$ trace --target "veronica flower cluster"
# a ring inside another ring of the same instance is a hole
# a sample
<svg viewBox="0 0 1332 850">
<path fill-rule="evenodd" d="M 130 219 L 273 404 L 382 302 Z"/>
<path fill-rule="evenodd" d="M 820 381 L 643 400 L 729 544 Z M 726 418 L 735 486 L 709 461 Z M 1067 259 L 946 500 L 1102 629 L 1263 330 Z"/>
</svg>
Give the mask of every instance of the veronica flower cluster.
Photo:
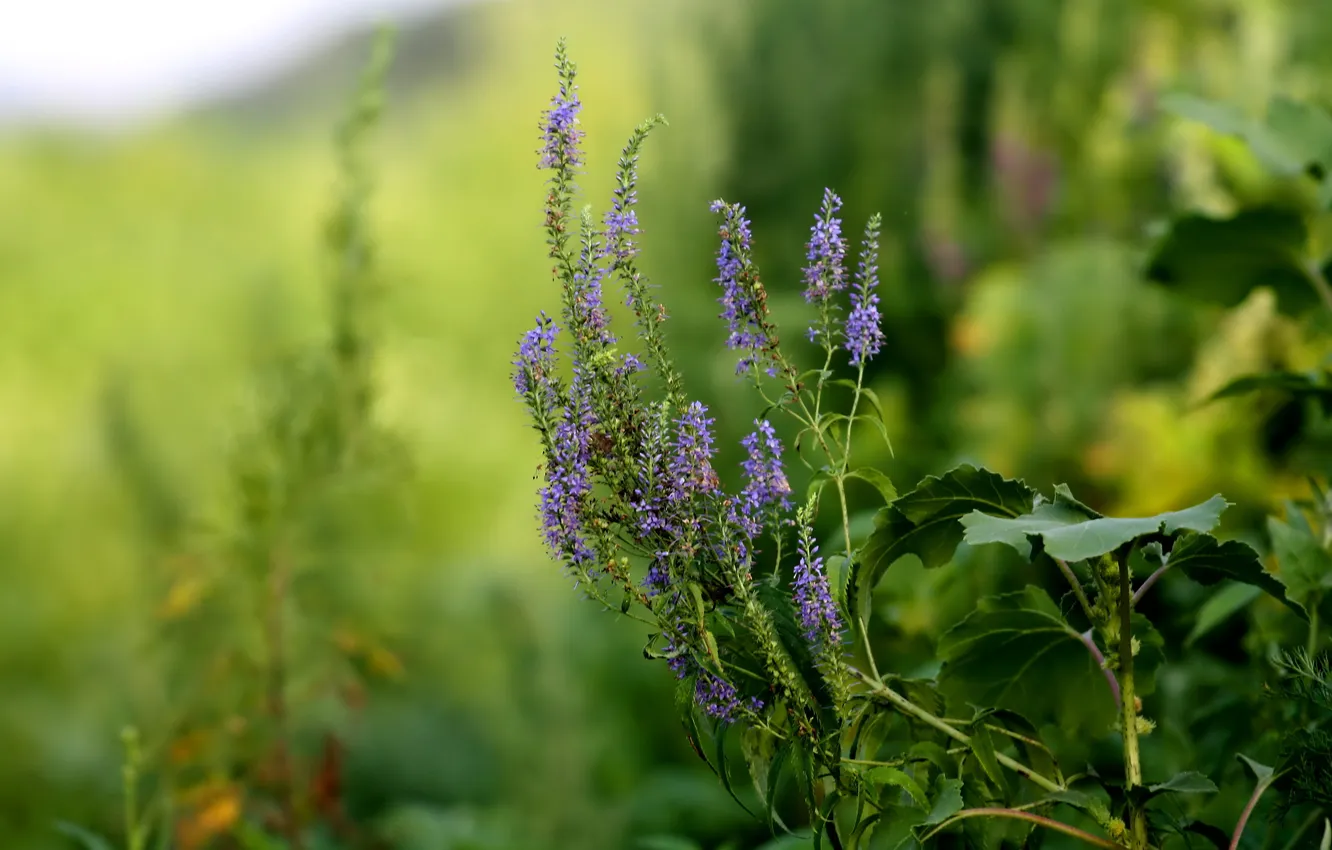
<svg viewBox="0 0 1332 850">
<path fill-rule="evenodd" d="M 741 440 L 740 490 L 728 492 L 716 467 L 715 419 L 701 401 L 689 400 L 662 343 L 665 309 L 655 301 L 637 264 L 639 227 L 636 175 L 639 147 L 658 119 L 639 126 L 623 153 L 609 211 L 598 221 L 584 212 L 577 233 L 571 231 L 575 168 L 584 162 L 574 70 L 561 48 L 556 56 L 561 83 L 543 122 L 539 164 L 550 172 L 545 224 L 555 274 L 564 294 L 561 325 L 543 313 L 522 338 L 514 362 L 514 390 L 525 401 L 541 436 L 545 459 L 539 509 L 545 543 L 589 595 L 623 612 L 638 611 L 658 628 L 650 654 L 665 658 L 677 677 L 691 683 L 693 703 L 706 715 L 725 722 L 744 717 L 759 722 L 766 708 L 780 702 L 803 735 L 818 727 L 821 708 L 802 677 L 751 572 L 766 534 L 771 536 L 779 557 L 792 506 L 779 432 L 768 419 L 754 420 L 754 430 Z M 716 276 L 729 347 L 742 353 L 736 373 L 754 376 L 783 374 L 797 392 L 796 370 L 782 357 L 752 253 L 752 232 L 743 207 L 716 200 L 710 208 L 722 217 Z M 803 634 L 827 670 L 840 663 L 841 624 L 806 516 L 788 599 Z M 833 295 L 847 288 L 838 197 L 828 190 L 809 245 L 806 296 L 819 304 L 830 336 Z M 848 321 L 840 333 L 856 365 L 874 355 L 883 339 L 877 321 L 876 222 L 868 232 Z M 613 273 L 622 282 L 647 362 L 619 349 L 602 289 Z M 666 398 L 646 402 L 638 374 L 652 370 Z M 569 379 L 561 378 L 557 345 L 561 332 L 571 338 Z"/>
</svg>

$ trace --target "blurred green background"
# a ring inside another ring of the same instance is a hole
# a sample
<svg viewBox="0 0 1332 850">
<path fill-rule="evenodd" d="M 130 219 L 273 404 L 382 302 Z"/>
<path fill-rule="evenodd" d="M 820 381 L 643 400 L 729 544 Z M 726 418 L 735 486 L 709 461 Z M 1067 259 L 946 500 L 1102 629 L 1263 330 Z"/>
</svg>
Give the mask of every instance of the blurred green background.
<svg viewBox="0 0 1332 850">
<path fill-rule="evenodd" d="M 865 438 L 861 458 L 881 465 L 901 489 L 959 459 L 981 462 L 1046 489 L 1062 481 L 1100 509 L 1143 515 L 1225 493 L 1239 535 L 1304 483 L 1265 410 L 1248 401 L 1196 410 L 1195 402 L 1234 376 L 1266 367 L 1311 365 L 1321 353 L 1306 328 L 1280 316 L 1262 291 L 1230 312 L 1190 304 L 1145 284 L 1140 271 L 1154 223 L 1179 210 L 1219 211 L 1279 191 L 1238 143 L 1159 114 L 1154 98 L 1178 88 L 1260 109 L 1275 92 L 1327 103 L 1332 95 L 1332 3 L 1321 0 L 754 0 L 742 3 L 490 2 L 407 24 L 389 80 L 387 116 L 370 154 L 377 187 L 368 211 L 377 246 L 377 420 L 398 442 L 403 470 L 351 496 L 309 545 L 289 667 L 292 740 L 307 773 L 317 773 L 328 735 L 343 746 L 339 800 L 360 833 L 402 848 L 629 848 L 647 836 L 680 835 L 705 846 L 763 844 L 767 832 L 734 804 L 678 732 L 669 673 L 641 659 L 641 631 L 582 604 L 542 549 L 534 523 L 537 445 L 509 381 L 511 351 L 537 311 L 557 304 L 542 240 L 536 126 L 553 90 L 552 48 L 563 34 L 580 69 L 589 165 L 584 197 L 604 210 L 618 150 L 637 121 L 661 111 L 671 123 L 650 139 L 641 163 L 645 267 L 673 314 L 668 330 L 693 393 L 718 413 L 721 447 L 735 446 L 756 409 L 723 351 L 712 282 L 715 226 L 706 204 L 717 196 L 747 204 L 777 318 L 791 329 L 807 319 L 799 293 L 803 243 L 825 184 L 844 196 L 849 233 L 876 209 L 884 214 L 883 306 L 888 343 L 870 378 L 889 409 L 895 457 Z M 123 725 L 142 730 L 149 786 L 175 774 L 181 794 L 179 846 L 227 846 L 235 813 L 247 811 L 260 627 L 241 604 L 256 582 L 228 553 L 236 515 L 232 473 L 273 356 L 321 340 L 328 326 L 320 227 L 336 195 L 331 130 L 350 98 L 370 37 L 361 33 L 261 89 L 114 137 L 18 127 L 0 134 L 0 845 L 70 847 L 57 819 L 119 834 Z M 877 608 L 901 645 L 928 658 L 928 640 L 969 610 L 972 586 L 903 569 Z"/>
</svg>

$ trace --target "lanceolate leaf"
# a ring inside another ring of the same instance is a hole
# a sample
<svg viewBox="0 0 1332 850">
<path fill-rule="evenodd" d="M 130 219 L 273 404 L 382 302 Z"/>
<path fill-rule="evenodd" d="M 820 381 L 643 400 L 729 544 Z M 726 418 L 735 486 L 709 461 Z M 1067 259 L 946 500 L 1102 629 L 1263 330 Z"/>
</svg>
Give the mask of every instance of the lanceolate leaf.
<svg viewBox="0 0 1332 850">
<path fill-rule="evenodd" d="M 957 520 L 973 510 L 1014 517 L 1031 510 L 1036 492 L 1020 481 L 1005 479 L 996 473 L 964 464 L 940 477 L 928 476 L 913 490 L 899 497 L 876 515 L 874 531 L 859 552 L 852 567 L 847 592 L 847 603 L 854 621 L 862 610 L 867 610 L 869 596 L 892 564 L 905 555 L 914 554 L 928 567 L 942 566 L 951 560 L 964 532 Z"/>
<path fill-rule="evenodd" d="M 940 674 L 940 687 L 950 702 L 950 713 L 966 705 L 1004 708 L 1021 713 L 1038 726 L 1052 719 L 1069 731 L 1102 732 L 1114 722 L 1116 708 L 1102 671 L 1078 636 L 1043 589 L 1031 586 L 1021 591 L 979 600 L 977 610 L 942 636 L 937 650 L 945 663 Z"/>
<path fill-rule="evenodd" d="M 1047 554 L 1068 561 L 1081 561 L 1111 552 L 1141 537 L 1161 534 L 1172 535 L 1182 530 L 1205 532 L 1215 527 L 1228 504 L 1221 496 L 1214 496 L 1206 502 L 1184 510 L 1166 513 L 1148 518 L 1091 518 L 1068 502 L 1057 498 L 1055 502 L 1041 505 L 1029 514 L 1015 518 L 990 516 L 978 510 L 962 518 L 966 541 L 973 545 L 997 542 L 1006 543 L 1030 558 L 1030 540 L 1039 537 Z"/>
<path fill-rule="evenodd" d="M 1187 647 L 1196 641 L 1249 605 L 1255 599 L 1262 595 L 1262 590 L 1255 586 L 1236 582 L 1228 584 L 1212 595 L 1199 609 L 1193 627 L 1185 641 Z"/>
<path fill-rule="evenodd" d="M 1170 564 L 1198 583 L 1205 585 L 1212 585 L 1227 579 L 1258 587 L 1286 605 L 1303 619 L 1308 620 L 1308 614 L 1300 603 L 1288 597 L 1284 583 L 1277 577 L 1264 569 L 1257 553 L 1250 547 L 1239 541 L 1220 542 L 1209 535 L 1195 534 L 1186 537 L 1177 543 L 1171 555 Z"/>
</svg>

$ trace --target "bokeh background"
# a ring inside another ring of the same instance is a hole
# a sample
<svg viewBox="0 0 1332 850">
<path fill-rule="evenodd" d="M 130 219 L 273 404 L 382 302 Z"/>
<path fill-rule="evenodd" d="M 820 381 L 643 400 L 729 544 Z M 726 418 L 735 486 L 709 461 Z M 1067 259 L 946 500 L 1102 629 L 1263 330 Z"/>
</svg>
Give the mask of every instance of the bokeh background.
<svg viewBox="0 0 1332 850">
<path fill-rule="evenodd" d="M 642 156 L 643 264 L 673 313 L 668 329 L 693 393 L 718 413 L 720 446 L 735 446 L 754 410 L 723 352 L 713 289 L 714 197 L 747 204 L 778 320 L 805 321 L 798 283 L 804 241 L 824 185 L 841 192 L 851 233 L 875 210 L 884 213 L 883 311 L 888 344 L 869 375 L 887 410 L 895 454 L 866 438 L 862 450 L 903 488 L 957 460 L 981 462 L 1045 488 L 1062 481 L 1100 509 L 1144 516 L 1223 493 L 1235 503 L 1230 532 L 1245 535 L 1284 496 L 1304 492 L 1273 411 L 1243 401 L 1199 409 L 1197 401 L 1239 373 L 1316 361 L 1318 347 L 1260 291 L 1231 311 L 1189 303 L 1147 284 L 1141 270 L 1155 225 L 1178 210 L 1221 212 L 1272 189 L 1240 143 L 1159 113 L 1156 97 L 1177 88 L 1259 109 L 1276 93 L 1328 102 L 1332 95 L 1332 5 L 1325 0 L 759 0 L 734 3 L 511 0 L 413 8 L 401 21 L 384 122 L 370 151 L 377 189 L 367 210 L 376 241 L 376 420 L 397 445 L 392 475 L 342 496 L 305 537 L 289 659 L 290 731 L 303 776 L 338 776 L 337 803 L 357 834 L 403 848 L 759 847 L 770 836 L 735 804 L 679 734 L 668 671 L 641 658 L 642 632 L 581 602 L 543 550 L 534 524 L 537 446 L 508 378 L 517 336 L 556 301 L 540 232 L 543 174 L 535 169 L 538 119 L 553 90 L 552 48 L 565 35 L 580 69 L 588 156 L 586 200 L 603 209 L 620 145 L 637 122 L 660 111 L 669 118 Z M 133 723 L 143 739 L 147 793 L 173 778 L 182 847 L 235 846 L 262 768 L 262 626 L 249 603 L 264 584 L 234 554 L 236 469 L 264 393 L 267 361 L 327 335 L 327 266 L 319 238 L 337 186 L 331 131 L 351 98 L 372 34 L 357 22 L 316 28 L 285 56 L 214 64 L 211 79 L 239 81 L 138 114 L 97 99 L 91 126 L 12 95 L 0 133 L 0 836 L 4 848 L 73 847 L 59 820 L 121 839 L 121 727 Z M 967 611 L 973 583 L 902 569 L 876 608 L 908 658 Z M 148 22 L 120 48 L 171 35 Z M 96 28 L 71 8 L 69 28 Z"/>
</svg>

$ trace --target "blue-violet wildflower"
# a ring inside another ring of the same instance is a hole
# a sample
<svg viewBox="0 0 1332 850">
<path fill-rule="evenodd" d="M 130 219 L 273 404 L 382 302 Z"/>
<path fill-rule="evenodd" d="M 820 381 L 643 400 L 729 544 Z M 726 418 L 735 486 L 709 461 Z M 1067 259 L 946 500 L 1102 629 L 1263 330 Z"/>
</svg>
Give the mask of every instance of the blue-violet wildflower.
<svg viewBox="0 0 1332 850">
<path fill-rule="evenodd" d="M 878 353 L 884 340 L 884 335 L 880 325 L 881 317 L 878 309 L 879 297 L 874 291 L 878 283 L 878 247 L 880 220 L 876 214 L 867 224 L 854 291 L 849 295 L 852 308 L 845 325 L 845 348 L 851 353 L 850 362 L 851 366 L 860 366 Z"/>
<path fill-rule="evenodd" d="M 734 512 L 734 521 L 751 541 L 761 533 L 762 514 L 770 505 L 777 504 L 784 510 L 789 509 L 791 488 L 785 475 L 781 458 L 782 446 L 769 422 L 755 420 L 756 430 L 741 440 L 748 455 L 742 464 L 747 480 Z"/>
<path fill-rule="evenodd" d="M 553 554 L 575 565 L 585 565 L 595 560 L 582 523 L 585 502 L 592 489 L 589 466 L 592 428 L 596 421 L 591 408 L 590 393 L 586 377 L 580 369 L 575 369 L 568 406 L 554 432 L 547 467 L 547 483 L 540 492 L 544 537 Z"/>
<path fill-rule="evenodd" d="M 552 97 L 550 109 L 546 111 L 543 126 L 543 143 L 539 168 L 552 169 L 582 165 L 582 155 L 579 144 L 585 134 L 578 127 L 578 115 L 581 109 L 581 103 L 577 93 L 577 86 L 573 84 L 574 76 L 573 64 L 560 54 L 557 63 L 561 78 L 559 93 Z"/>
<path fill-rule="evenodd" d="M 839 640 L 841 625 L 835 602 L 832 597 L 822 558 L 817 555 L 818 548 L 807 528 L 801 530 L 800 559 L 794 571 L 793 595 L 799 609 L 799 618 L 807 639 L 814 647 L 829 648 Z"/>
<path fill-rule="evenodd" d="M 737 364 L 737 374 L 743 374 L 759 361 L 769 344 L 768 336 L 763 319 L 766 305 L 762 303 L 756 280 L 751 279 L 751 272 L 746 270 L 746 259 L 752 248 L 752 236 L 749 222 L 744 218 L 745 207 L 716 200 L 710 206 L 711 212 L 723 214 L 723 222 L 719 230 L 721 241 L 716 260 L 719 275 L 713 280 L 720 285 L 723 293 L 719 300 L 723 307 L 720 317 L 728 322 L 727 348 L 748 352 Z M 776 371 L 769 368 L 769 375 Z"/>
<path fill-rule="evenodd" d="M 554 345 L 559 329 L 551 318 L 542 311 L 539 316 L 536 327 L 526 332 L 521 341 L 517 357 L 513 362 L 515 369 L 513 376 L 516 393 L 525 396 L 544 387 L 547 403 L 553 400 L 553 379 L 555 350 Z"/>
</svg>

